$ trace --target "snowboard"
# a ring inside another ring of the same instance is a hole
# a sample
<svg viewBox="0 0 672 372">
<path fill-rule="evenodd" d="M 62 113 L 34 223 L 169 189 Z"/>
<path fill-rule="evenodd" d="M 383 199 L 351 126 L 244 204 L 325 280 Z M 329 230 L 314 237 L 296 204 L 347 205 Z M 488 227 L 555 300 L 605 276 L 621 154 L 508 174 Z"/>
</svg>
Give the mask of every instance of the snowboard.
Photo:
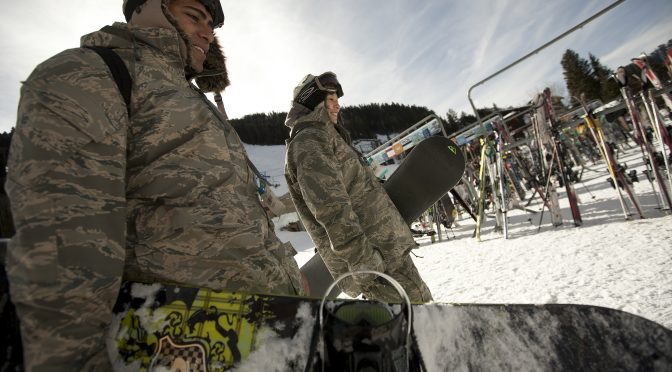
<svg viewBox="0 0 672 372">
<path fill-rule="evenodd" d="M 212 371 L 223 370 L 250 371 L 292 371 L 319 370 L 320 364 L 305 369 L 307 362 L 319 339 L 316 329 L 321 300 L 315 298 L 212 291 L 208 289 L 168 285 L 124 282 L 113 311 L 113 320 L 109 333 L 108 352 L 116 370 L 150 371 L 157 370 L 184 371 Z M 668 371 L 672 369 L 672 330 L 639 316 L 618 310 L 595 306 L 559 304 L 415 304 L 411 306 L 414 345 L 426 371 L 467 370 L 617 370 Z M 3 370 L 22 370 L 18 323 L 14 314 L 1 313 L 5 357 L 0 364 Z M 326 301 L 324 308 L 351 303 L 370 303 L 366 301 L 336 299 Z M 399 311 L 400 305 L 391 303 L 390 308 Z M 3 302 L 3 310 L 7 310 L 7 302 Z"/>
<path fill-rule="evenodd" d="M 412 149 L 407 157 L 383 185 L 385 190 L 408 225 L 419 218 L 422 214 L 455 186 L 461 179 L 466 166 L 463 153 L 454 142 L 444 136 L 435 136 L 425 139 Z M 307 282 L 311 295 L 322 295 L 334 280 L 320 255 L 316 253 L 313 257 L 300 268 L 303 275 Z M 341 292 L 337 287 L 328 296 L 337 297 Z"/>
<path fill-rule="evenodd" d="M 534 305 L 530 304 L 413 304 L 412 309 L 414 343 L 427 371 L 472 370 L 486 371 L 493 370 L 624 370 L 669 371 L 672 367 L 672 331 L 654 322 L 626 312 L 597 306 L 553 304 Z M 115 368 L 119 370 L 161 370 L 206 371 L 234 369 L 238 371 L 299 371 L 320 369 L 305 369 L 309 354 L 315 347 L 315 326 L 322 300 L 313 298 L 220 292 L 204 289 L 155 284 L 127 283 L 123 286 L 114 310 L 114 322 L 111 332 Z M 366 301 L 335 299 L 326 301 L 324 309 L 344 303 L 366 303 Z"/>
</svg>

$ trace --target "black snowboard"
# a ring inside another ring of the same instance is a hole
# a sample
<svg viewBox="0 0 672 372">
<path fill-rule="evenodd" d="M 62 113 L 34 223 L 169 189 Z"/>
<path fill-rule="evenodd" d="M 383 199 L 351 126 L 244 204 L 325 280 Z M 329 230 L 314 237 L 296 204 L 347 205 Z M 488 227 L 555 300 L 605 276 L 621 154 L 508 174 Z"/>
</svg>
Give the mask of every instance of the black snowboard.
<svg viewBox="0 0 672 372">
<path fill-rule="evenodd" d="M 466 167 L 464 155 L 454 142 L 444 136 L 434 136 L 424 140 L 415 147 L 392 175 L 383 185 L 386 191 L 404 219 L 409 225 L 416 220 L 429 208 L 454 187 L 460 181 Z M 319 254 L 315 254 L 310 260 L 301 267 L 301 271 L 307 281 L 311 295 L 316 296 L 322 296 L 334 279 Z M 341 292 L 336 288 L 328 295 L 336 298 Z"/>
</svg>

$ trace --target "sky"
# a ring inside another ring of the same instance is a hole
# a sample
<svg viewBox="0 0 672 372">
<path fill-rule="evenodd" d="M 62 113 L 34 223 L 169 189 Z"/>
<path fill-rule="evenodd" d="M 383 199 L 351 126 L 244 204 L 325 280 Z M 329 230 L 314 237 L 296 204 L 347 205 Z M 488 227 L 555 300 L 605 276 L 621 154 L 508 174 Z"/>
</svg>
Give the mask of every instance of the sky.
<svg viewBox="0 0 672 372">
<path fill-rule="evenodd" d="M 337 74 L 345 92 L 341 102 L 342 106 L 393 102 L 424 106 L 444 117 L 449 109 L 472 113 L 467 94 L 470 87 L 552 39 L 611 4 L 611 0 L 575 0 L 553 1 L 516 0 L 458 0 L 452 1 L 374 0 L 305 1 L 299 0 L 249 0 L 244 1 L 222 1 L 226 22 L 216 33 L 224 49 L 232 84 L 223 94 L 227 112 L 232 119 L 253 113 L 287 111 L 293 89 L 305 75 L 332 71 Z M 472 98 L 477 106 L 503 106 L 524 104 L 546 86 L 565 92 L 560 59 L 565 49 L 573 49 L 586 59 L 591 52 L 612 70 L 644 51 L 651 51 L 672 37 L 672 2 L 668 0 L 626 0 L 611 11 L 510 70 L 472 91 Z M 0 15 L 0 48 L 5 56 L 0 63 L 0 132 L 8 131 L 15 123 L 21 81 L 26 79 L 37 64 L 64 49 L 78 47 L 79 37 L 116 21 L 123 21 L 122 1 L 78 0 L 12 2 Z"/>
</svg>

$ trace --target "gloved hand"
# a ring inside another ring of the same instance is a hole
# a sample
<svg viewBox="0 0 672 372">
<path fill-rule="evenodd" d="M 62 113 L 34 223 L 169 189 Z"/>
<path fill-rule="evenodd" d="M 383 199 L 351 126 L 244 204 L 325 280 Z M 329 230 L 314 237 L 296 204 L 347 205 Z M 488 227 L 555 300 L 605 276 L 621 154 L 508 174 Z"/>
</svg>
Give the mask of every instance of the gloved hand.
<svg viewBox="0 0 672 372">
<path fill-rule="evenodd" d="M 349 268 L 351 272 L 354 271 L 370 270 L 384 273 L 386 269 L 382 254 L 378 248 L 372 248 L 370 255 L 362 255 L 358 262 L 351 263 Z M 362 290 L 367 287 L 367 284 L 377 279 L 377 277 L 373 275 L 355 275 L 353 278 L 355 282 Z"/>
<path fill-rule="evenodd" d="M 359 261 L 350 263 L 350 271 L 373 270 L 373 271 L 384 272 L 385 270 L 385 265 L 382 254 L 378 248 L 373 248 L 370 254 L 360 256 Z"/>
</svg>

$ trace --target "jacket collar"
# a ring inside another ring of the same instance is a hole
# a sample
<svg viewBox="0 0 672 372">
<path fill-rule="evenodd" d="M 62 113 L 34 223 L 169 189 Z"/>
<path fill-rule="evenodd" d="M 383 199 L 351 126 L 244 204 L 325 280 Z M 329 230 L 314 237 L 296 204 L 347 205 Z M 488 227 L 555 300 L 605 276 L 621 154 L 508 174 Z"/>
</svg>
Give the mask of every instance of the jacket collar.
<svg viewBox="0 0 672 372">
<path fill-rule="evenodd" d="M 132 26 L 125 23 L 115 23 L 111 26 L 107 26 L 98 31 L 83 36 L 80 41 L 81 47 L 93 46 L 104 47 L 114 49 L 118 48 L 125 49 L 134 49 L 138 46 L 144 45 L 156 50 L 160 51 L 168 63 L 184 71 L 186 64 L 181 47 L 181 38 L 176 30 L 158 27 L 142 27 Z"/>
</svg>

